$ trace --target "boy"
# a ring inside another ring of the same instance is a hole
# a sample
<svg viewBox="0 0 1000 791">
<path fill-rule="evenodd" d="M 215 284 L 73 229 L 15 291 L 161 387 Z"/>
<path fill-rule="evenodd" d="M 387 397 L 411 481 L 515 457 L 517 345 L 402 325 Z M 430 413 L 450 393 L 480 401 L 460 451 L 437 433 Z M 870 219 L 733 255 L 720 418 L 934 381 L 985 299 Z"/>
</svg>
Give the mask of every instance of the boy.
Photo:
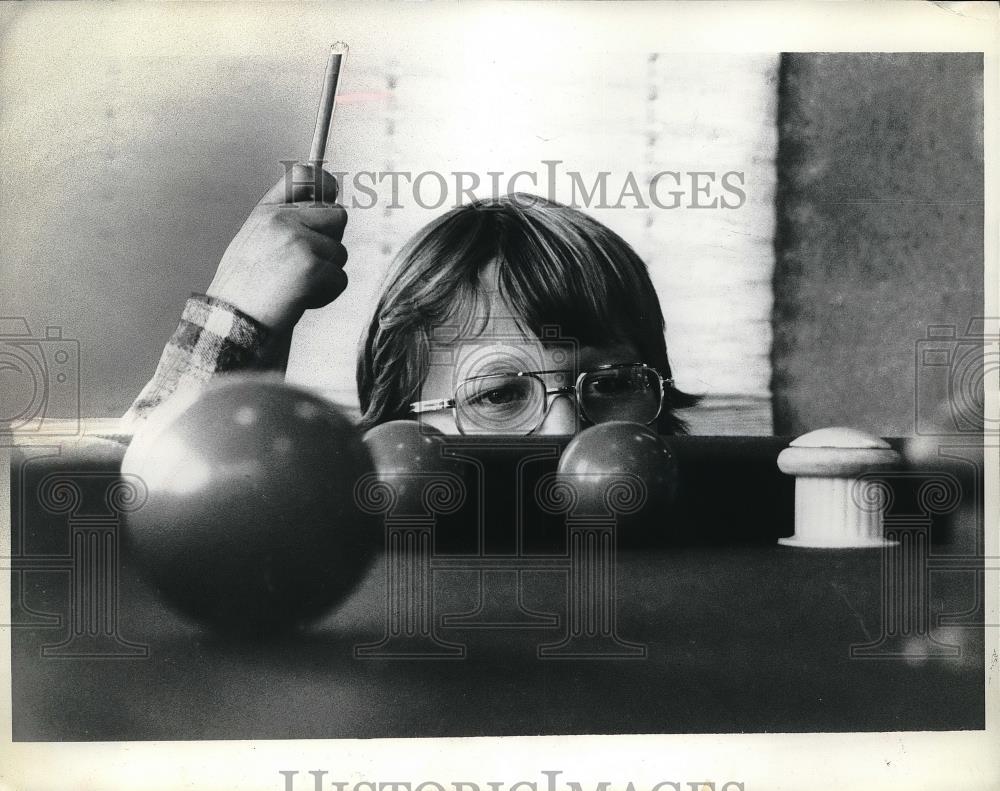
<svg viewBox="0 0 1000 791">
<path fill-rule="evenodd" d="M 517 194 L 453 209 L 421 230 L 401 252 L 363 341 L 356 370 L 363 429 L 392 420 L 416 418 L 447 433 L 567 434 L 593 423 L 617 419 L 653 424 L 666 435 L 685 431 L 675 412 L 697 400 L 673 387 L 665 342 L 663 314 L 644 263 L 619 236 L 583 213 L 536 196 Z M 126 416 L 134 425 L 179 391 L 201 386 L 215 375 L 229 372 L 283 370 L 294 326 L 306 310 L 326 306 L 346 289 L 347 252 L 342 243 L 347 214 L 336 202 L 337 182 L 331 174 L 300 164 L 293 170 L 291 195 L 283 179 L 265 195 L 227 249 L 206 295 L 192 296 L 154 375 Z"/>
</svg>

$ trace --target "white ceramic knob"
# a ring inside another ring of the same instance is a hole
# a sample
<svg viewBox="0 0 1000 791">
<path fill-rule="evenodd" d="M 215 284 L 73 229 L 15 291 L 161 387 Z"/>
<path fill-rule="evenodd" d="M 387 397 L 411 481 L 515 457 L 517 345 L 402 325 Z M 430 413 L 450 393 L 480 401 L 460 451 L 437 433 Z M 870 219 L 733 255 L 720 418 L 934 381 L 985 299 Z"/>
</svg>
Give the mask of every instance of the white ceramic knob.
<svg viewBox="0 0 1000 791">
<path fill-rule="evenodd" d="M 781 471 L 795 476 L 795 531 L 792 537 L 778 539 L 780 544 L 789 546 L 819 548 L 853 548 L 889 546 L 894 543 L 883 538 L 883 513 L 886 500 L 885 483 L 861 477 L 866 474 L 891 469 L 899 465 L 900 457 L 884 440 L 852 428 L 834 427 L 814 431 L 797 438 L 779 454 L 777 462 Z"/>
</svg>

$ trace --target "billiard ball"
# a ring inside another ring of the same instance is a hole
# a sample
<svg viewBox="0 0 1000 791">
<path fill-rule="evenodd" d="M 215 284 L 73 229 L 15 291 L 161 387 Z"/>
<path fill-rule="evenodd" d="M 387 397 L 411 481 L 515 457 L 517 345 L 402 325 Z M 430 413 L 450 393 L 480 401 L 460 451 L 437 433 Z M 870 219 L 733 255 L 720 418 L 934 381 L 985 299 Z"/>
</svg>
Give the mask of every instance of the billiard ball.
<svg viewBox="0 0 1000 791">
<path fill-rule="evenodd" d="M 373 462 L 357 428 L 338 408 L 321 398 L 276 379 L 234 376 L 169 405 L 137 432 L 123 460 L 122 474 L 140 478 L 147 490 L 146 503 L 126 517 L 125 549 L 162 596 L 179 610 L 221 631 L 262 636 L 298 627 L 321 616 L 346 597 L 365 574 L 380 544 L 379 523 L 356 505 L 354 491 L 359 479 L 374 472 Z"/>
<path fill-rule="evenodd" d="M 411 420 L 396 420 L 376 426 L 364 434 L 364 442 L 372 456 L 376 469 L 387 474 L 423 469 L 430 465 L 440 465 L 442 444 L 440 438 L 444 436 L 442 432 L 430 426 Z"/>
<path fill-rule="evenodd" d="M 610 421 L 584 429 L 565 448 L 558 464 L 558 474 L 577 496 L 575 510 L 578 515 L 615 515 L 621 524 L 636 524 L 664 518 L 676 498 L 678 473 L 675 458 L 665 440 L 648 427 L 637 423 L 621 421 Z"/>
<path fill-rule="evenodd" d="M 364 442 L 372 457 L 379 479 L 393 490 L 395 501 L 394 509 L 399 513 L 416 514 L 432 511 L 436 496 L 443 497 L 442 503 L 463 497 L 465 492 L 465 465 L 444 454 L 443 433 L 433 427 L 410 420 L 398 420 L 375 426 L 364 435 Z"/>
</svg>

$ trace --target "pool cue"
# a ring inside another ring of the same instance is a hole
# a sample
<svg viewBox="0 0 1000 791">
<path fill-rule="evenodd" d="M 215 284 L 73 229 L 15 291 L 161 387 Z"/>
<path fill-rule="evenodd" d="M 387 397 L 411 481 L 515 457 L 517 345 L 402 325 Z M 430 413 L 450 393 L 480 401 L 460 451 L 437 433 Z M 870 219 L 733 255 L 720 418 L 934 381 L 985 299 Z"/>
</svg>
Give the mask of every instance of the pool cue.
<svg viewBox="0 0 1000 791">
<path fill-rule="evenodd" d="M 349 49 L 347 44 L 343 42 L 336 42 L 331 47 L 322 90 L 313 138 L 308 163 L 318 166 L 324 159 L 329 131 L 335 107 L 338 82 L 344 58 L 346 58 Z"/>
<path fill-rule="evenodd" d="M 348 51 L 348 45 L 342 41 L 332 44 L 323 84 L 308 164 L 318 167 L 322 167 L 328 136 L 336 101 L 337 90 L 341 68 Z M 274 351 L 273 365 L 283 371 L 287 370 L 293 333 L 289 332 Z"/>
</svg>

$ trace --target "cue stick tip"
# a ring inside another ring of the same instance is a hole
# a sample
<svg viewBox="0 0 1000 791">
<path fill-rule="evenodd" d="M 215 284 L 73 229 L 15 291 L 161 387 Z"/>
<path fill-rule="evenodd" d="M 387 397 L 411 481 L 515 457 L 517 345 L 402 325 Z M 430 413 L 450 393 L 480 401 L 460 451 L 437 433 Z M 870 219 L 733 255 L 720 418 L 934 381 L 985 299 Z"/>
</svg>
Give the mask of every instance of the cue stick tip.
<svg viewBox="0 0 1000 791">
<path fill-rule="evenodd" d="M 348 45 L 342 41 L 337 41 L 331 45 L 329 58 L 326 70 L 314 134 L 308 162 L 320 164 L 324 159 L 329 131 L 335 105 L 337 89 L 342 64 L 348 50 Z"/>
</svg>

